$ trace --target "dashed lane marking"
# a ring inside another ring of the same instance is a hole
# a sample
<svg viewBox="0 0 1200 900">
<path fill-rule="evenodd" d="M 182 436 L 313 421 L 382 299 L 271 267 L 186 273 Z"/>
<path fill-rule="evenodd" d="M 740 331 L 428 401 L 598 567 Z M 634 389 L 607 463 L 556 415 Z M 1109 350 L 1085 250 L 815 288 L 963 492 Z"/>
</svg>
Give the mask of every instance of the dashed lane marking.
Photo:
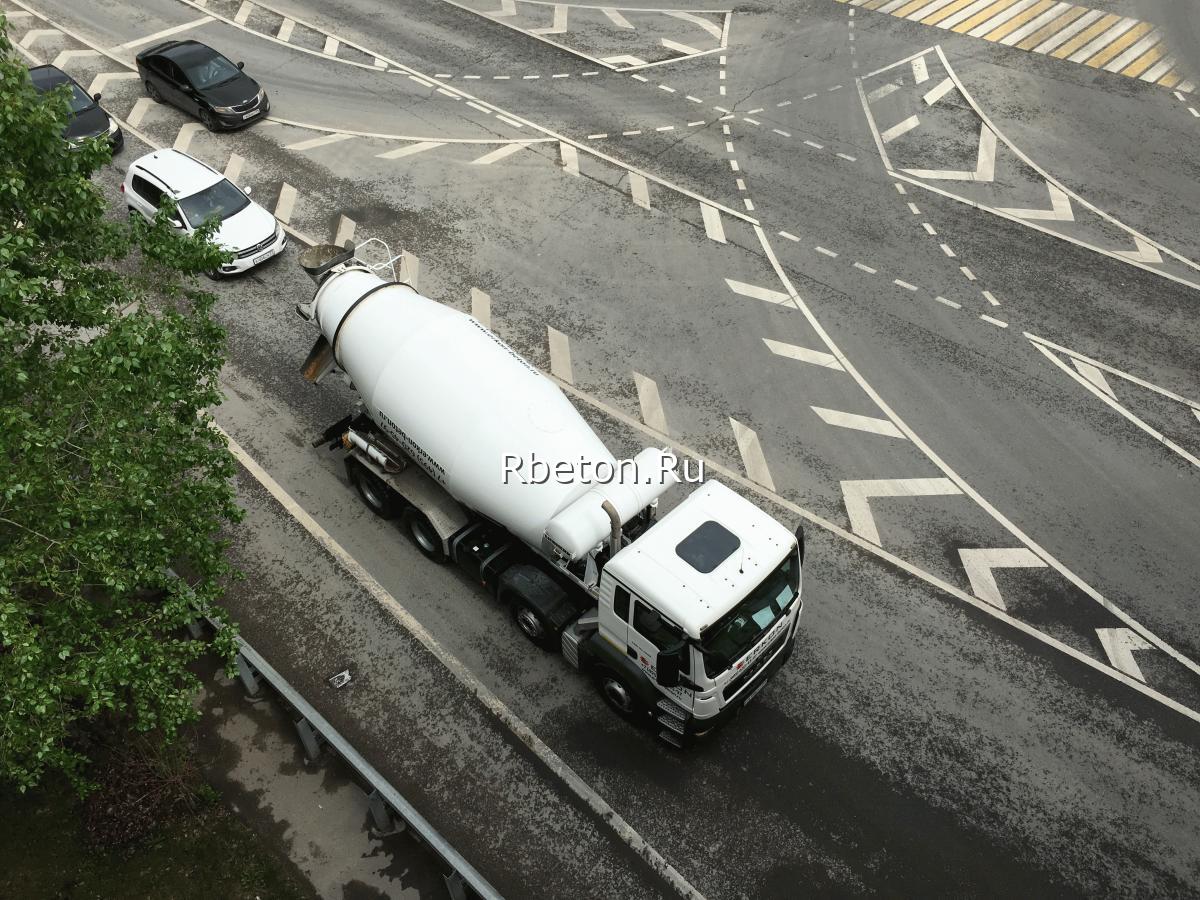
<svg viewBox="0 0 1200 900">
<path fill-rule="evenodd" d="M 486 328 L 491 329 L 491 299 L 489 294 L 472 286 L 470 293 L 471 299 L 471 315 Z"/>
<path fill-rule="evenodd" d="M 869 501 L 873 498 L 886 498 L 958 495 L 964 493 L 950 478 L 930 478 L 847 480 L 841 482 L 845 505 L 852 532 L 875 545 L 881 545 L 880 535 Z"/>
<path fill-rule="evenodd" d="M 1001 610 L 1007 610 L 992 571 L 997 568 L 1045 568 L 1046 563 L 1026 547 L 1017 548 L 964 548 L 959 551 L 964 570 L 970 582 L 974 595 L 981 600 Z"/>
<path fill-rule="evenodd" d="M 811 406 L 813 410 L 825 423 L 830 425 L 903 440 L 907 438 L 890 420 L 876 417 L 849 413 L 815 406 Z"/>
<path fill-rule="evenodd" d="M 840 255 L 838 253 L 818 245 L 813 248 L 815 251 L 831 258 L 836 258 Z"/>
<path fill-rule="evenodd" d="M 837 371 L 844 372 L 844 368 L 834 355 L 823 351 L 819 351 L 769 339 L 763 338 L 764 343 L 773 354 L 820 367 Z"/>
<path fill-rule="evenodd" d="M 869 274 L 876 274 L 878 270 L 862 263 L 856 260 L 853 264 L 855 268 L 860 270 Z"/>
<path fill-rule="evenodd" d="M 551 326 L 547 326 L 547 331 L 550 356 L 550 372 L 557 378 L 569 384 L 574 384 L 569 340 L 567 336 Z"/>
<path fill-rule="evenodd" d="M 744 469 L 748 478 L 772 492 L 776 491 L 757 432 L 731 417 L 729 421 L 743 462 Z"/>
<path fill-rule="evenodd" d="M 982 314 L 978 317 L 983 321 L 1001 328 L 1008 328 L 1008 323 L 985 314 Z"/>
<path fill-rule="evenodd" d="M 661 398 L 657 383 L 652 379 L 635 371 L 633 375 L 639 400 L 643 420 L 648 427 L 665 435 L 669 432 Z"/>
</svg>

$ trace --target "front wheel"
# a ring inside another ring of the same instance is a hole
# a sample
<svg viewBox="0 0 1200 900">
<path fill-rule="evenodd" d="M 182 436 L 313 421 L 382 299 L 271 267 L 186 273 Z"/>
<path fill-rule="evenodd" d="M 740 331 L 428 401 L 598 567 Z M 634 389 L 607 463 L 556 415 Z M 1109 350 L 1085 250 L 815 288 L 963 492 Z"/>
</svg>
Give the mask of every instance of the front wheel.
<svg viewBox="0 0 1200 900">
<path fill-rule="evenodd" d="M 355 459 L 350 458 L 346 460 L 347 475 L 365 504 L 377 515 L 385 519 L 393 519 L 397 511 L 395 501 L 391 494 L 391 489 L 376 475 Z"/>
<path fill-rule="evenodd" d="M 155 103 L 162 103 L 163 99 L 161 94 L 158 89 L 150 80 L 146 80 L 144 84 L 147 94 Z"/>
<path fill-rule="evenodd" d="M 201 124 L 210 132 L 214 132 L 217 130 L 216 121 L 210 111 L 203 109 L 201 109 L 198 116 Z"/>
<path fill-rule="evenodd" d="M 441 538 L 433 527 L 427 516 L 415 508 L 409 508 L 404 513 L 401 520 L 401 524 L 404 530 L 419 551 L 429 559 L 439 564 L 446 561 L 446 555 L 444 551 Z"/>
<path fill-rule="evenodd" d="M 623 718 L 631 722 L 643 722 L 647 716 L 647 709 L 639 697 L 633 690 L 626 678 L 622 674 L 603 666 L 596 669 L 594 676 L 595 685 L 607 705 Z"/>
</svg>

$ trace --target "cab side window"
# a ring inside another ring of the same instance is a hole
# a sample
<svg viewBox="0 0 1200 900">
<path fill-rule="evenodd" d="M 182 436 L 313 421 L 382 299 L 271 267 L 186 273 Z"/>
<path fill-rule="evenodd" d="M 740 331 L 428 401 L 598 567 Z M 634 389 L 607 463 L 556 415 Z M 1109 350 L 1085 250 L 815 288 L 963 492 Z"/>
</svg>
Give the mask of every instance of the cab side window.
<svg viewBox="0 0 1200 900">
<path fill-rule="evenodd" d="M 139 175 L 135 174 L 132 179 L 131 184 L 132 189 L 155 208 L 159 206 L 164 193 L 161 189 Z"/>
<path fill-rule="evenodd" d="M 634 616 L 632 624 L 635 631 L 650 641 L 660 650 L 672 651 L 678 647 L 683 639 L 683 634 L 674 626 L 665 621 L 660 615 L 638 599 L 634 604 Z M 685 652 L 683 657 L 682 674 L 688 674 L 688 668 L 689 653 Z"/>
<path fill-rule="evenodd" d="M 613 601 L 614 611 L 617 617 L 628 624 L 629 619 L 630 603 L 630 591 L 619 585 L 614 586 L 614 597 Z"/>
</svg>

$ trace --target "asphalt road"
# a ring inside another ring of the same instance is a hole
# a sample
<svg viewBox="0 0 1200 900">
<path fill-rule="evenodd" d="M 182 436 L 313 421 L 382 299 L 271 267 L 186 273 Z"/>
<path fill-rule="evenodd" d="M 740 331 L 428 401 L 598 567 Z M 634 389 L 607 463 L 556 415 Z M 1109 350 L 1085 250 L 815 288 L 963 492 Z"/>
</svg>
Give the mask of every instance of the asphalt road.
<svg viewBox="0 0 1200 900">
<path fill-rule="evenodd" d="M 311 293 L 290 252 L 247 277 L 218 284 L 231 353 L 219 423 L 470 675 L 456 681 L 393 613 L 340 569 L 248 473 L 241 484 L 249 515 L 236 552 L 256 589 L 230 595 L 244 634 L 315 701 L 509 896 L 643 896 L 671 887 L 471 693 L 472 678 L 492 692 L 697 891 L 710 898 L 878 893 L 893 895 L 1193 895 L 1200 887 L 1199 653 L 1200 359 L 1196 346 L 1199 100 L 1182 77 L 1169 87 L 1002 43 L 996 20 L 976 37 L 832 0 L 742 5 L 732 14 L 572 7 L 502 2 L 273 1 L 270 8 L 226 0 L 75 3 L 39 0 L 11 25 L 35 55 L 111 47 L 116 58 L 76 52 L 62 63 L 84 83 L 100 75 L 107 107 L 156 145 L 178 144 L 223 169 L 237 153 L 240 178 L 268 208 L 295 187 L 296 201 L 276 208 L 301 235 L 323 241 L 346 229 L 389 242 L 427 295 L 470 311 L 473 288 L 490 295 L 492 328 L 548 371 L 547 325 L 570 339 L 571 368 L 556 370 L 614 451 L 650 444 L 634 372 L 657 385 L 668 437 L 742 477 L 734 484 L 786 522 L 810 521 L 802 640 L 790 664 L 734 725 L 682 759 L 613 719 L 556 656 L 536 655 L 463 578 L 425 564 L 399 536 L 358 507 L 336 459 L 307 445 L 352 399 L 337 381 L 314 390 L 296 375 L 312 337 L 291 309 Z M 121 63 L 142 39 L 177 27 L 241 60 L 272 92 L 274 121 L 231 136 L 194 132 L 174 110 L 149 106 Z M 1126 36 L 1109 58 L 1125 68 L 1159 27 L 1183 66 L 1196 55 L 1192 37 L 1160 3 L 1093 3 Z M 348 664 L 366 673 L 352 696 L 322 694 L 324 678 Z M 118 168 L 147 148 L 136 135 L 103 183 L 117 203 Z M 762 455 L 743 454 L 730 421 L 756 434 Z"/>
</svg>

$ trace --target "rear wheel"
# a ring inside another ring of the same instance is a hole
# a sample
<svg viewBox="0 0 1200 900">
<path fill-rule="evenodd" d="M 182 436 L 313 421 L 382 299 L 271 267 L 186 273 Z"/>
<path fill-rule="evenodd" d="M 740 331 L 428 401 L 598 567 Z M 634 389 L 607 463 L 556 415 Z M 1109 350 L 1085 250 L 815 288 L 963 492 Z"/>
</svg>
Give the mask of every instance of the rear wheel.
<svg viewBox="0 0 1200 900">
<path fill-rule="evenodd" d="M 161 94 L 157 88 L 150 80 L 146 80 L 144 84 L 147 94 L 151 99 L 157 103 L 162 103 L 163 99 Z"/>
<path fill-rule="evenodd" d="M 607 705 L 623 718 L 632 722 L 642 722 L 647 718 L 647 709 L 624 676 L 611 669 L 602 666 L 595 669 L 594 678 L 597 689 Z"/>
<path fill-rule="evenodd" d="M 529 641 L 544 650 L 555 650 L 558 644 L 558 635 L 537 609 L 522 594 L 510 593 L 506 598 L 511 604 L 512 615 L 519 629 Z"/>
<path fill-rule="evenodd" d="M 385 519 L 393 519 L 397 512 L 397 505 L 390 488 L 376 475 L 355 459 L 350 458 L 346 460 L 347 475 L 355 487 L 364 503 L 377 515 Z"/>
<path fill-rule="evenodd" d="M 405 510 L 401 520 L 401 524 L 404 530 L 418 550 L 429 559 L 439 564 L 445 562 L 446 555 L 443 549 L 441 538 L 433 527 L 427 516 L 414 507 Z"/>
</svg>

